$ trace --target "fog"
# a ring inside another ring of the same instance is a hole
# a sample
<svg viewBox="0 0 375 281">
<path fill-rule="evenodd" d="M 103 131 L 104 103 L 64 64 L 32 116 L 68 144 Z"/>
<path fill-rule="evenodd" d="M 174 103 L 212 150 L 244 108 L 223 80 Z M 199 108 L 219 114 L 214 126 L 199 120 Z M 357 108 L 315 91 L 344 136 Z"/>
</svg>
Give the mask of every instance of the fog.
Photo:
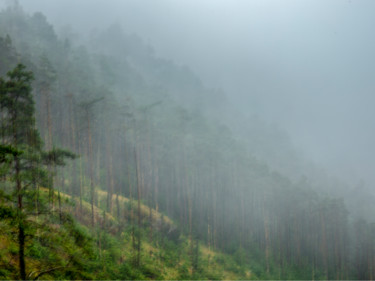
<svg viewBox="0 0 375 281">
<path fill-rule="evenodd" d="M 102 1 L 94 0 L 77 1 L 21 0 L 21 5 L 29 12 L 40 11 L 47 15 L 49 21 L 60 27 L 68 25 L 88 37 L 92 30 L 102 30 L 113 23 L 120 23 L 127 32 L 139 34 L 152 48 L 158 56 L 174 60 L 177 64 L 187 65 L 200 76 L 205 84 L 210 87 L 223 89 L 240 111 L 250 116 L 255 115 L 286 130 L 297 149 L 321 166 L 352 184 L 358 183 L 362 178 L 368 186 L 374 185 L 375 179 L 373 171 L 375 155 L 374 148 L 375 138 L 373 105 L 375 101 L 374 92 L 375 39 L 373 35 L 375 20 L 373 14 L 375 1 L 278 1 L 215 0 L 151 1 Z"/>
<path fill-rule="evenodd" d="M 321 280 L 373 280 L 375 275 L 375 176 L 373 172 L 375 153 L 374 106 L 375 40 L 373 36 L 375 1 L 224 0 L 115 0 L 111 1 L 87 0 L 0 0 L 0 265 L 0 279 L 20 280 L 41 278 L 51 280 Z"/>
</svg>

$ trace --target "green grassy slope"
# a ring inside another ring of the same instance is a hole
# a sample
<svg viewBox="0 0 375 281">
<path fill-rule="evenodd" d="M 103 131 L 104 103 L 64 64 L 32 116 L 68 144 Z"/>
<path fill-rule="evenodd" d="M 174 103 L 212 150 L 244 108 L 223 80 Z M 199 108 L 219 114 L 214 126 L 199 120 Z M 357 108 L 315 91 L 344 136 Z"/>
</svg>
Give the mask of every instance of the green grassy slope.
<svg viewBox="0 0 375 281">
<path fill-rule="evenodd" d="M 107 193 L 98 189 L 97 193 L 97 205 L 94 209 L 95 215 L 95 228 L 91 227 L 90 220 L 91 205 L 84 200 L 81 207 L 79 199 L 60 192 L 61 212 L 59 210 L 59 195 L 55 191 L 55 200 L 51 213 L 28 217 L 39 227 L 28 230 L 30 234 L 26 247 L 26 266 L 28 278 L 33 279 L 165 279 L 258 279 L 247 264 L 241 264 L 238 259 L 216 251 L 200 242 L 180 234 L 177 226 L 172 220 L 153 209 L 149 209 L 146 205 L 141 204 L 141 229 L 137 229 L 136 202 L 124 197 L 113 195 L 112 200 L 113 207 L 111 213 L 105 211 L 106 207 Z M 4 220 L 0 220 L 0 279 L 18 279 L 18 252 L 16 234 L 14 226 Z M 139 232 L 141 236 L 141 254 L 140 265 L 136 265 L 136 238 Z M 41 188 L 41 198 L 46 200 L 48 191 Z"/>
</svg>

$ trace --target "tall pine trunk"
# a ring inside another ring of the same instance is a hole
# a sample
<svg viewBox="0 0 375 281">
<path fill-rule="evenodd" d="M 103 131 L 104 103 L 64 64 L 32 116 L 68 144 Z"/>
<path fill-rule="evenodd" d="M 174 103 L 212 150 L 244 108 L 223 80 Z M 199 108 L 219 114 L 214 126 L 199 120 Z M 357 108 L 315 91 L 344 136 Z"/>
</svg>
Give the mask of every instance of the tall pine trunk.
<svg viewBox="0 0 375 281">
<path fill-rule="evenodd" d="M 87 110 L 86 115 L 87 113 L 88 134 L 89 158 L 90 180 L 90 193 L 91 213 L 91 224 L 93 228 L 95 226 L 94 209 L 94 203 L 95 193 L 94 180 L 93 161 L 92 142 L 92 137 L 91 133 L 90 120 L 89 113 Z"/>
<path fill-rule="evenodd" d="M 20 279 L 22 280 L 26 280 L 26 271 L 25 256 L 24 252 L 25 248 L 25 234 L 24 230 L 23 209 L 23 205 L 22 188 L 20 176 L 20 161 L 18 157 L 15 157 L 15 167 L 16 185 L 18 204 L 17 204 L 18 226 L 18 237 L 19 259 L 19 271 Z"/>
</svg>

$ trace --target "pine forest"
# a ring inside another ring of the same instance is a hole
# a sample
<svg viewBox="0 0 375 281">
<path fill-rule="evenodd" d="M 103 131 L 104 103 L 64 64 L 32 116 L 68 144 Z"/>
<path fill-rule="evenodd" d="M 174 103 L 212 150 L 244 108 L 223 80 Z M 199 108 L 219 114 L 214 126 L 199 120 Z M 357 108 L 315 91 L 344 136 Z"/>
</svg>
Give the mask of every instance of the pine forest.
<svg viewBox="0 0 375 281">
<path fill-rule="evenodd" d="M 301 156 L 285 130 L 257 116 L 239 111 L 226 91 L 208 85 L 191 68 L 159 55 L 141 35 L 129 32 L 118 22 L 94 31 L 85 40 L 75 34 L 74 28 L 57 29 L 42 12 L 29 13 L 16 1 L 9 1 L 0 14 L 0 280 L 11 280 L 182 280 L 264 280 L 268 279 L 339 280 L 371 280 L 375 278 L 375 253 L 374 194 L 368 185 L 348 183 Z"/>
</svg>

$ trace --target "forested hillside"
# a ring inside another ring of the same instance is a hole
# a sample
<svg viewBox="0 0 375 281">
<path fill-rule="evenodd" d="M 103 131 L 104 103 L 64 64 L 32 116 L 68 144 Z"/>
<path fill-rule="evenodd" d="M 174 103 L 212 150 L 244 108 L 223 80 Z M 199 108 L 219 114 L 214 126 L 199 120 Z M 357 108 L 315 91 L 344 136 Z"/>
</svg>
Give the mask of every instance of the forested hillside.
<svg viewBox="0 0 375 281">
<path fill-rule="evenodd" d="M 83 45 L 67 34 L 58 35 L 42 13 L 26 14 L 19 5 L 13 5 L 0 13 L 1 174 L 0 205 L 0 279 L 303 279 L 373 279 L 375 275 L 375 226 L 369 219 L 374 210 L 372 196 L 362 187 L 350 187 L 330 176 L 297 155 L 286 133 L 256 118 L 243 118 L 228 101 L 224 92 L 208 88 L 189 68 L 156 56 L 148 45 L 138 36 L 125 33 L 118 24 L 91 35 L 89 42 Z"/>
</svg>

